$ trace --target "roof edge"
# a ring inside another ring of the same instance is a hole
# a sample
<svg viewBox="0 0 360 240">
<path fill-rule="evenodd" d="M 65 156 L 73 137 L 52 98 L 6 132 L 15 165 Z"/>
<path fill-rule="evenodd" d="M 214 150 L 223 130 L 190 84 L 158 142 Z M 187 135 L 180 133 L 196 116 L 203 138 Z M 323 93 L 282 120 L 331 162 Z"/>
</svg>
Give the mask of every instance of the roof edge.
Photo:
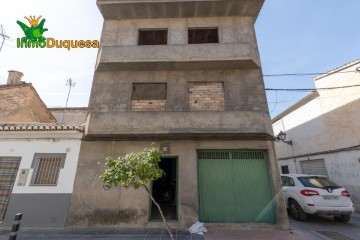
<svg viewBox="0 0 360 240">
<path fill-rule="evenodd" d="M 317 90 L 314 90 L 309 94 L 299 101 L 282 112 L 273 118 L 272 121 L 273 124 L 282 118 L 286 116 L 296 110 L 308 103 L 314 99 L 320 96 Z"/>
<path fill-rule="evenodd" d="M 325 77 L 345 69 L 353 66 L 360 63 L 360 59 L 356 59 L 341 66 L 333 69 L 329 71 L 314 78 L 314 81 L 318 80 Z"/>
</svg>

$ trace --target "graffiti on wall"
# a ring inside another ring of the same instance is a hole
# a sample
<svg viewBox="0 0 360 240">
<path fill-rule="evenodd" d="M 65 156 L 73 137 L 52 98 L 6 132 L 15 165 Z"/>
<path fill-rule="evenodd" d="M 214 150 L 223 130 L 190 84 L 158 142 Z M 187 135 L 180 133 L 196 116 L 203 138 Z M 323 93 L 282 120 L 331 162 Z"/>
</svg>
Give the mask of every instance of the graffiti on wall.
<svg viewBox="0 0 360 240">
<path fill-rule="evenodd" d="M 360 179 L 360 163 L 358 162 L 332 162 L 331 161 L 329 174 L 333 177 L 346 179 L 351 180 L 356 180 Z"/>
</svg>

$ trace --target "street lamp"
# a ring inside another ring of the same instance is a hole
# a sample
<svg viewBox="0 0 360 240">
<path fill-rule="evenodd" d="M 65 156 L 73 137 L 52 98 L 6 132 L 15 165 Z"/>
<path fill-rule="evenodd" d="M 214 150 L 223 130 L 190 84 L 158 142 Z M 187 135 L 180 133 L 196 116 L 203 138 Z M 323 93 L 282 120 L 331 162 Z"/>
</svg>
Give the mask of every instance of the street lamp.
<svg viewBox="0 0 360 240">
<path fill-rule="evenodd" d="M 285 141 L 286 137 L 286 133 L 282 131 L 280 131 L 280 133 L 273 139 L 276 141 L 281 141 L 289 145 L 292 145 L 292 141 L 291 140 L 287 141 Z"/>
</svg>

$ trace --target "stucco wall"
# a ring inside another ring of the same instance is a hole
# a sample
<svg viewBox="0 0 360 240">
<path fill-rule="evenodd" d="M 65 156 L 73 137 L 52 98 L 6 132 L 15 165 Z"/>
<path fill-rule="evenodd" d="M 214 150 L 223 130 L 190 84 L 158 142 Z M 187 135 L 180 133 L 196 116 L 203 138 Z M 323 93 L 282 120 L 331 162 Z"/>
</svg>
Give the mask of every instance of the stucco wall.
<svg viewBox="0 0 360 240">
<path fill-rule="evenodd" d="M 80 140 L 82 133 L 69 133 L 63 132 L 57 133 L 29 132 L 20 134 L 16 132 L 0 133 L 0 156 L 5 157 L 21 157 L 19 169 L 29 169 L 29 172 L 25 186 L 19 186 L 15 185 L 13 189 L 13 193 L 71 193 L 73 189 L 73 184 L 75 176 L 80 146 L 81 142 Z M 66 156 L 64 168 L 60 170 L 59 178 L 57 186 L 29 186 L 33 170 L 31 166 L 35 153 L 66 153 Z M 19 180 L 17 175 L 16 182 Z"/>
<path fill-rule="evenodd" d="M 349 190 L 358 211 L 360 210 L 360 148 L 356 147 L 352 149 L 344 150 L 327 154 L 317 154 L 318 152 L 338 150 L 344 148 L 348 148 L 360 145 L 359 139 L 360 133 L 360 123 L 359 119 L 360 113 L 360 87 L 350 87 L 331 90 L 318 90 L 319 96 L 301 107 L 288 114 L 273 124 L 274 134 L 278 134 L 281 130 L 286 132 L 287 136 L 287 140 L 292 140 L 293 144 L 292 146 L 279 142 L 275 144 L 278 159 L 289 158 L 288 160 L 280 160 L 279 165 L 289 165 L 290 173 L 302 173 L 299 161 L 315 159 L 324 159 L 330 179 L 343 186 Z M 360 74 L 354 70 L 360 66 L 360 62 L 356 61 L 344 68 L 340 69 L 341 73 L 326 74 L 315 79 L 316 88 L 323 88 L 348 86 L 359 84 Z M 305 155 L 307 156 L 296 158 L 296 167 L 292 156 Z"/>
<path fill-rule="evenodd" d="M 130 152 L 136 151 L 140 151 L 149 146 L 151 142 L 122 141 L 120 142 L 110 141 L 106 142 L 96 141 L 84 141 L 81 147 L 81 153 L 79 159 L 78 172 L 72 197 L 67 226 L 107 226 L 130 227 L 161 227 L 152 222 L 148 222 L 149 202 L 149 198 L 144 190 L 126 190 L 120 187 L 114 188 L 108 191 L 104 190 L 99 177 L 105 169 L 104 165 L 106 156 L 110 155 L 114 156 L 123 155 Z M 198 220 L 197 164 L 196 149 L 268 149 L 272 145 L 264 141 L 196 141 L 192 142 L 188 141 L 181 141 L 177 142 L 169 142 L 170 146 L 171 152 L 165 156 L 178 156 L 178 190 L 179 222 L 170 223 L 174 226 L 179 227 L 188 227 Z M 286 219 L 284 216 L 285 211 L 280 192 L 279 185 L 279 177 L 275 159 L 274 158 L 274 152 L 270 151 L 270 174 L 272 177 L 273 192 L 278 201 L 278 223 L 286 227 Z"/>
<path fill-rule="evenodd" d="M 260 70 L 245 70 L 241 71 L 154 71 L 148 72 L 144 71 L 130 72 L 95 72 L 89 107 L 91 111 L 88 129 L 87 133 L 107 134 L 126 133 L 134 133 L 134 131 L 142 133 L 171 132 L 240 132 L 265 133 L 272 134 L 271 124 L 264 92 L 264 85 Z M 167 83 L 167 90 L 166 111 L 160 114 L 148 116 L 148 113 L 137 113 L 133 115 L 131 107 L 132 84 L 135 82 L 158 82 Z M 204 82 L 224 82 L 225 98 L 225 112 L 189 112 L 188 82 Z M 149 116 L 155 120 L 145 124 L 141 122 Z M 213 121 L 210 125 L 202 124 Z M 167 123 L 157 126 L 161 122 Z"/>
<path fill-rule="evenodd" d="M 74 182 L 77 165 L 82 133 L 76 132 L 2 132 L 0 135 L 0 157 L 15 157 L 21 159 L 18 172 L 9 202 L 3 225 L 7 227 L 11 226 L 15 214 L 21 212 L 23 215 L 22 227 L 61 228 L 65 226 L 65 221 L 67 214 Z M 57 186 L 30 186 L 30 182 L 34 171 L 31 166 L 35 153 L 66 153 L 64 168 L 60 170 Z M 29 169 L 26 181 L 25 186 L 19 186 L 18 183 L 20 170 Z"/>
<path fill-rule="evenodd" d="M 156 29 L 168 29 L 168 45 L 188 45 L 188 28 L 193 28 L 197 27 L 201 28 L 208 27 L 219 27 L 219 39 L 220 43 L 236 43 L 249 42 L 255 47 L 257 47 L 254 26 L 254 19 L 251 17 L 209 17 L 207 18 L 170 18 L 156 19 L 106 20 L 104 22 L 101 40 L 102 46 L 134 46 L 138 45 L 138 30 L 141 29 L 151 28 Z"/>
<path fill-rule="evenodd" d="M 60 124 L 75 125 L 81 125 L 85 123 L 88 112 L 88 108 L 83 107 L 85 108 L 49 108 L 49 110 L 53 115 L 56 119 L 56 122 Z"/>
</svg>

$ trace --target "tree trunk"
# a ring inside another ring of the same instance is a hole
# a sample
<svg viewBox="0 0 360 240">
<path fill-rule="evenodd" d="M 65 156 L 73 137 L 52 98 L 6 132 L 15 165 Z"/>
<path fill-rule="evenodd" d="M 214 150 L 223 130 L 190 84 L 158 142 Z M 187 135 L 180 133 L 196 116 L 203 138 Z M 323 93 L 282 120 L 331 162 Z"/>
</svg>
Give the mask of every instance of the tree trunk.
<svg viewBox="0 0 360 240">
<path fill-rule="evenodd" d="M 171 231 L 165 218 L 162 211 L 160 206 L 153 197 L 149 190 L 147 186 L 144 186 L 145 190 L 146 190 L 150 197 L 153 202 L 157 207 L 166 226 L 166 228 L 168 232 L 169 233 L 172 240 L 175 240 L 174 236 L 173 236 Z"/>
</svg>

